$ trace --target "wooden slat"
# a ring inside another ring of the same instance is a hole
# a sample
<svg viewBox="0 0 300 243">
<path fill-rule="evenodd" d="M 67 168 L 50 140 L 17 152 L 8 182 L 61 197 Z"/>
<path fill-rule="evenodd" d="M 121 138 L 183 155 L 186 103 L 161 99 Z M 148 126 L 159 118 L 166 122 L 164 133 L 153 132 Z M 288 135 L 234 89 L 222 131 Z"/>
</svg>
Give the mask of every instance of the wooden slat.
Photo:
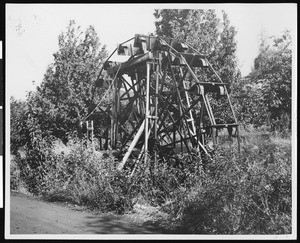
<svg viewBox="0 0 300 243">
<path fill-rule="evenodd" d="M 145 54 L 139 56 L 135 58 L 129 60 L 121 64 L 115 66 L 108 69 L 107 72 L 110 75 L 112 75 L 117 72 L 118 69 L 120 68 L 119 73 L 120 74 L 127 72 L 131 69 L 132 69 L 138 65 L 143 63 L 150 59 L 149 53 L 145 53 Z M 122 65 L 121 68 L 120 67 L 120 65 Z"/>
<path fill-rule="evenodd" d="M 209 127 L 207 128 L 212 127 L 222 127 L 235 126 L 239 126 L 239 124 L 237 123 L 234 123 L 230 124 L 216 124 L 203 127 L 204 128 Z"/>
</svg>

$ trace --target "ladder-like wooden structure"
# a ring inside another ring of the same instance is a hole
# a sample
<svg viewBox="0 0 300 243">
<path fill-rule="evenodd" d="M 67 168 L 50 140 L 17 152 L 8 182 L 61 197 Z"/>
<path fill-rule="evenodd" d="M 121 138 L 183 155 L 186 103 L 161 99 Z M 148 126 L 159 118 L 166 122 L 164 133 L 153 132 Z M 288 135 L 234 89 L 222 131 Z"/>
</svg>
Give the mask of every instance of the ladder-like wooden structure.
<svg viewBox="0 0 300 243">
<path fill-rule="evenodd" d="M 188 153 L 192 150 L 204 154 L 208 154 L 207 139 L 208 134 L 212 135 L 213 144 L 217 144 L 217 129 L 225 127 L 235 127 L 238 135 L 238 124 L 227 89 L 227 84 L 222 81 L 205 56 L 198 52 L 190 46 L 173 39 L 154 36 L 136 35 L 133 38 L 119 45 L 109 58 L 105 62 L 99 76 L 98 83 L 101 87 L 107 85 L 107 91 L 108 95 L 106 104 L 99 106 L 101 112 L 111 119 L 110 127 L 106 138 L 112 149 L 119 151 L 120 164 L 119 169 L 123 168 L 128 159 L 132 158 L 138 161 L 142 159 L 147 161 L 150 155 L 155 162 L 159 158 L 166 161 L 177 153 Z M 231 120 L 229 124 L 225 119 L 220 119 L 223 123 L 218 122 L 215 118 L 211 104 L 211 100 L 215 97 L 224 99 L 228 104 Z M 120 62 L 114 62 L 109 59 L 115 54 L 123 56 L 127 60 Z M 205 80 L 209 69 L 211 73 L 209 81 Z"/>
</svg>

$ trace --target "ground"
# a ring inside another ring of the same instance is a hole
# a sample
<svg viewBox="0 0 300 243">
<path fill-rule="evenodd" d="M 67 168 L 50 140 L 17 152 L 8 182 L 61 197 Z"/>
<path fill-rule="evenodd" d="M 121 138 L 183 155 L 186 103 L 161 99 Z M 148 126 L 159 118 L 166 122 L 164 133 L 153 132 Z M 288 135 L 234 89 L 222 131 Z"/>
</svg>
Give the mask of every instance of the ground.
<svg viewBox="0 0 300 243">
<path fill-rule="evenodd" d="M 102 213 L 91 211 L 79 206 L 65 203 L 52 203 L 43 201 L 42 199 L 26 195 L 16 192 L 11 192 L 10 202 L 10 234 L 95 234 L 156 234 L 167 233 L 164 229 L 156 227 L 157 223 L 153 220 L 153 214 L 157 219 L 157 210 L 148 206 L 136 205 L 134 210 L 131 213 L 123 215 L 118 215 L 111 213 Z"/>
</svg>

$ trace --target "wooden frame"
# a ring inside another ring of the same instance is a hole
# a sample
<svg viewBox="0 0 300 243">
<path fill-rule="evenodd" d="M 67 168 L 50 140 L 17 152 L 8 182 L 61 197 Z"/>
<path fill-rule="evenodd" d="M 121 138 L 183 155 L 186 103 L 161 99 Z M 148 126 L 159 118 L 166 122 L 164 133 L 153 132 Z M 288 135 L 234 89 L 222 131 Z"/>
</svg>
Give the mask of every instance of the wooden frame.
<svg viewBox="0 0 300 243">
<path fill-rule="evenodd" d="M 171 42 L 158 37 L 148 36 L 140 36 L 147 45 L 142 46 L 141 54 L 131 56 L 128 61 L 108 67 L 106 71 L 110 79 L 114 78 L 115 83 L 111 87 L 112 94 L 110 138 L 112 148 L 119 150 L 121 162 L 118 167 L 121 171 L 129 158 L 133 158 L 132 151 L 137 148 L 141 153 L 134 159 L 139 161 L 143 158 L 144 163 L 148 163 L 148 158 L 153 157 L 155 166 L 158 160 L 158 156 L 162 156 L 163 161 L 167 161 L 170 156 L 164 154 L 163 150 L 168 152 L 180 145 L 179 149 L 182 156 L 186 151 L 190 152 L 193 147 L 201 154 L 208 154 L 205 139 L 205 129 L 212 129 L 213 144 L 217 143 L 216 129 L 221 127 L 236 126 L 238 131 L 238 124 L 227 89 L 228 84 L 224 83 L 208 61 L 206 57 L 188 45 L 188 53 L 179 52 L 170 45 Z M 220 88 L 228 100 L 234 122 L 233 124 L 217 124 L 213 112 L 207 92 L 217 92 Z M 209 69 L 217 76 L 218 82 L 210 82 L 200 81 L 193 69 Z M 204 115 L 209 119 L 209 124 L 203 125 Z M 139 34 L 130 40 L 138 41 Z M 123 75 L 129 75 L 130 81 L 125 79 Z M 162 44 L 153 48 L 154 42 Z M 126 90 L 122 94 L 120 90 Z"/>
</svg>

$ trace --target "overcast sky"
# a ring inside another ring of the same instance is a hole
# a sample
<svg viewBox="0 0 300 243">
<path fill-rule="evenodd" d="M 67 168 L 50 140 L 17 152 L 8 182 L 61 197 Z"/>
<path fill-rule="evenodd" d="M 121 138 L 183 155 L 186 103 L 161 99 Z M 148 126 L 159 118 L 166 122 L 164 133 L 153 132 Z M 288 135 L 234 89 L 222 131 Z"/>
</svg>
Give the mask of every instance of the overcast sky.
<svg viewBox="0 0 300 243">
<path fill-rule="evenodd" d="M 297 15 L 297 4 L 291 4 L 179 4 L 175 5 L 165 4 L 127 4 L 123 5 L 119 4 L 6 4 L 6 97 L 13 96 L 19 99 L 25 99 L 26 91 L 35 89 L 31 81 L 40 84 L 47 67 L 53 60 L 53 53 L 58 50 L 58 35 L 65 30 L 70 20 L 74 19 L 77 24 L 81 26 L 84 31 L 89 24 L 94 26 L 102 43 L 107 45 L 108 52 L 113 51 L 118 44 L 132 37 L 136 34 L 147 34 L 155 32 L 154 18 L 153 14 L 155 8 L 195 8 L 216 9 L 220 14 L 222 9 L 227 13 L 232 24 L 238 32 L 236 37 L 237 43 L 237 55 L 242 75 L 247 75 L 252 69 L 254 58 L 258 55 L 259 37 L 263 30 L 266 36 L 279 35 L 285 29 L 292 30 L 292 35 L 296 39 Z"/>
</svg>

